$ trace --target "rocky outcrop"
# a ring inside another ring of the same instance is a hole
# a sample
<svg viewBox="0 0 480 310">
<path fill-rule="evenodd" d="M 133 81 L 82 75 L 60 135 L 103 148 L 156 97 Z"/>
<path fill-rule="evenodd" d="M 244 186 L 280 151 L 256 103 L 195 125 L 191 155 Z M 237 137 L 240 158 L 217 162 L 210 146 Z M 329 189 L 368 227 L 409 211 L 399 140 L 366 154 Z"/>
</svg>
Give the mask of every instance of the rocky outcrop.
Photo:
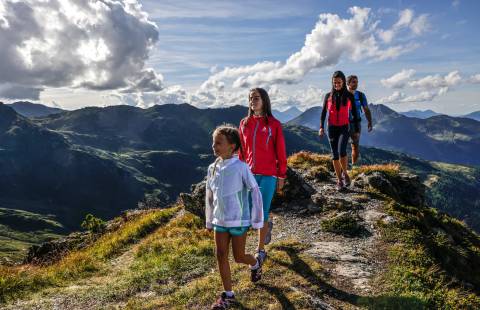
<svg viewBox="0 0 480 310">
<path fill-rule="evenodd" d="M 415 206 L 424 206 L 425 202 L 425 185 L 421 183 L 420 178 L 416 175 L 405 173 L 398 173 L 397 175 L 393 175 L 380 171 L 371 171 L 369 172 L 360 174 L 354 179 L 353 184 L 354 186 L 362 188 L 368 186 L 370 186 L 389 196 L 399 202 L 405 204 Z"/>
<path fill-rule="evenodd" d="M 205 220 L 205 203 L 206 183 L 206 179 L 196 184 L 192 185 L 191 189 L 191 193 L 180 193 L 179 200 L 184 206 L 186 210 L 196 215 Z"/>
</svg>

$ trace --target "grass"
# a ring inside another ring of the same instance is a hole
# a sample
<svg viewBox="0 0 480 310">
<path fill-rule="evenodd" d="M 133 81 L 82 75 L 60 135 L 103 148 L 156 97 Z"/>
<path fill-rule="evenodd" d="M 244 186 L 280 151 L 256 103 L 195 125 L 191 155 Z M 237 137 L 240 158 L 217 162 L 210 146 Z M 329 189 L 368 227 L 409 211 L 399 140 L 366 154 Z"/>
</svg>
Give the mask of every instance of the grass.
<svg viewBox="0 0 480 310">
<path fill-rule="evenodd" d="M 233 284 L 238 302 L 232 309 L 274 309 L 278 308 L 289 309 L 297 308 L 301 309 L 314 308 L 319 298 L 323 295 L 322 290 L 327 284 L 318 276 L 321 272 L 321 266 L 309 256 L 302 254 L 307 245 L 292 240 L 272 244 L 269 248 L 269 257 L 264 266 L 264 279 L 258 284 L 250 283 L 250 276 L 247 266 L 231 263 Z M 180 286 L 168 282 L 166 291 L 158 292 L 156 298 L 148 298 L 135 297 L 129 300 L 126 309 L 156 309 L 160 308 L 179 309 L 205 308 L 212 304 L 216 297 L 216 294 L 222 290 L 220 278 L 213 261 L 210 269 L 206 270 L 203 276 L 193 279 Z"/>
<path fill-rule="evenodd" d="M 389 176 L 395 177 L 400 171 L 400 165 L 391 163 L 389 164 L 365 165 L 358 167 L 353 168 L 351 172 L 350 176 L 352 179 L 359 175 L 363 173 L 377 172 L 381 172 L 385 173 Z"/>
<path fill-rule="evenodd" d="M 0 266 L 0 303 L 4 303 L 25 295 L 26 293 L 38 291 L 46 287 L 63 285 L 69 281 L 88 276 L 101 270 L 105 265 L 106 260 L 120 254 L 123 249 L 128 245 L 136 242 L 143 237 L 150 233 L 159 226 L 169 221 L 177 212 L 178 207 L 162 210 L 153 210 L 143 213 L 139 216 L 121 226 L 117 231 L 110 232 L 102 236 L 92 245 L 84 249 L 70 253 L 58 262 L 50 266 L 41 266 L 25 265 L 14 267 Z"/>
<path fill-rule="evenodd" d="M 388 255 L 388 271 L 378 279 L 378 286 L 386 288 L 384 298 L 395 296 L 415 299 L 419 304 L 411 309 L 429 308 L 442 309 L 472 309 L 480 307 L 480 298 L 478 288 L 480 284 L 480 238 L 461 222 L 434 209 L 405 206 L 390 200 L 386 205 L 387 213 L 397 218 L 397 222 L 388 224 L 378 223 L 384 240 L 390 244 Z M 456 279 L 461 279 L 472 286 L 466 286 Z M 372 309 L 377 307 L 373 304 L 369 304 Z"/>
<path fill-rule="evenodd" d="M 332 161 L 330 156 L 326 155 L 322 155 L 310 152 L 305 151 L 301 151 L 292 155 L 287 159 L 287 163 L 290 167 L 307 171 L 308 175 L 313 178 L 321 180 L 328 180 L 330 176 L 330 171 L 333 171 L 333 166 Z"/>
<path fill-rule="evenodd" d="M 329 232 L 343 235 L 348 236 L 356 236 L 362 231 L 362 227 L 358 223 L 356 219 L 351 213 L 345 213 L 330 219 L 323 220 L 320 224 L 321 228 L 325 231 Z"/>
</svg>

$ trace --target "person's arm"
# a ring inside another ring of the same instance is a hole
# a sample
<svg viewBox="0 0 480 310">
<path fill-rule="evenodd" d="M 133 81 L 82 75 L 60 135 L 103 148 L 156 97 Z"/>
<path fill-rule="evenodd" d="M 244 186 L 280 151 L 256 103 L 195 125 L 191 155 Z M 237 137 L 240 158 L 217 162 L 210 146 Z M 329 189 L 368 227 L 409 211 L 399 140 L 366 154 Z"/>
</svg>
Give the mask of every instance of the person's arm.
<svg viewBox="0 0 480 310">
<path fill-rule="evenodd" d="M 245 148 L 243 132 L 243 126 L 245 126 L 245 119 L 242 119 L 240 122 L 239 128 L 239 132 L 241 144 L 241 147 L 238 152 L 239 159 L 242 161 L 246 161 L 246 158 L 244 152 L 245 152 Z"/>
<path fill-rule="evenodd" d="M 363 97 L 363 107 L 362 107 L 364 111 L 366 119 L 367 119 L 368 125 L 368 130 L 369 132 L 372 131 L 373 126 L 372 125 L 372 118 L 371 111 L 369 110 L 367 98 L 366 98 L 365 94 L 362 93 Z"/>
<path fill-rule="evenodd" d="M 213 228 L 212 222 L 213 218 L 213 193 L 209 185 L 210 175 L 210 167 L 209 167 L 207 175 L 206 187 L 205 204 L 205 206 L 206 228 L 210 230 Z"/>
<path fill-rule="evenodd" d="M 355 99 L 353 95 L 350 92 L 348 97 L 350 102 L 350 108 L 353 118 L 354 129 L 355 133 L 359 133 L 360 131 L 360 119 L 358 110 L 356 107 Z"/>
<path fill-rule="evenodd" d="M 277 178 L 278 176 L 277 190 L 280 191 L 283 187 L 284 181 L 286 177 L 287 168 L 286 149 L 285 140 L 282 128 L 282 126 L 279 121 L 276 128 L 275 137 L 274 141 L 275 141 L 277 164 Z"/>
<path fill-rule="evenodd" d="M 243 167 L 243 171 L 242 175 L 244 183 L 248 190 L 251 191 L 252 202 L 251 213 L 251 224 L 254 229 L 258 229 L 262 228 L 264 224 L 263 203 L 262 196 L 258 185 L 249 167 L 245 164 Z"/>
<path fill-rule="evenodd" d="M 320 124 L 319 135 L 322 136 L 324 135 L 324 125 L 326 117 L 327 112 L 327 108 L 328 98 L 330 94 L 331 93 L 327 93 L 324 97 L 323 107 L 322 108 Z"/>
</svg>

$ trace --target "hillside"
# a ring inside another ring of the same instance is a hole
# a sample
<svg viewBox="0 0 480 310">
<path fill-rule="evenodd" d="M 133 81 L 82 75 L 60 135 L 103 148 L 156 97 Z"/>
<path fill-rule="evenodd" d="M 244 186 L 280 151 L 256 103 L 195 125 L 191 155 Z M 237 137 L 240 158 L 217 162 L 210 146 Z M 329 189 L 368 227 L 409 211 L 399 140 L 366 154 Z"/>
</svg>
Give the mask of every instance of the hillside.
<svg viewBox="0 0 480 310">
<path fill-rule="evenodd" d="M 409 117 L 413 117 L 422 119 L 426 119 L 433 116 L 441 115 L 441 113 L 438 113 L 432 110 L 410 110 L 408 111 L 402 112 L 398 112 L 401 114 Z"/>
<path fill-rule="evenodd" d="M 356 309 L 365 307 L 375 309 L 476 308 L 480 307 L 480 278 L 476 270 L 480 269 L 480 238 L 458 221 L 424 205 L 423 188 L 414 175 L 400 173 L 396 165 L 363 166 L 355 171 L 354 186 L 341 194 L 334 190 L 335 185 L 328 157 L 302 152 L 289 158 L 290 169 L 284 195 L 277 198 L 273 212 L 274 222 L 273 243 L 267 247 L 269 253 L 262 280 L 256 285 L 250 283 L 247 269 L 232 262 L 233 281 L 239 303 L 232 309 Z M 98 309 L 103 308 L 142 309 L 207 309 L 221 288 L 220 279 L 215 268 L 213 235 L 205 231 L 202 216 L 204 186 L 201 182 L 190 195 L 182 195 L 184 201 L 165 210 L 155 209 L 129 212 L 111 222 L 105 233 L 90 236 L 86 245 L 41 265 L 3 266 L 0 271 L 0 300 L 3 309 Z M 251 250 L 256 237 L 250 232 L 248 246 Z"/>
<path fill-rule="evenodd" d="M 361 144 L 405 153 L 425 160 L 446 162 L 467 165 L 480 165 L 480 159 L 475 154 L 480 148 L 480 122 L 468 118 L 454 117 L 443 115 L 434 116 L 424 119 L 409 117 L 396 112 L 384 105 L 378 104 L 371 104 L 370 109 L 372 113 L 374 127 L 372 132 L 367 133 L 366 122 L 362 122 L 363 130 Z M 305 126 L 318 131 L 321 112 L 321 107 L 313 107 L 288 123 L 289 124 Z"/>
<path fill-rule="evenodd" d="M 224 122 L 237 124 L 246 112 L 246 108 L 238 106 L 229 108 L 204 110 L 184 104 L 157 106 L 146 110 L 127 106 L 120 106 L 104 108 L 87 108 L 61 113 L 32 121 L 22 117 L 6 106 L 1 106 L 4 118 L 0 118 L 0 133 L 3 138 L 0 143 L 5 150 L 0 160 L 4 168 L 1 173 L 4 186 L 0 190 L 3 194 L 0 206 L 16 212 L 29 211 L 39 219 L 49 216 L 67 231 L 77 230 L 85 215 L 91 213 L 107 221 L 123 210 L 135 207 L 138 201 L 152 198 L 164 203 L 174 202 L 180 192 L 188 191 L 191 185 L 203 179 L 206 167 L 214 160 L 211 154 L 211 133 L 216 126 Z M 419 174 L 424 182 L 428 183 L 427 197 L 432 206 L 466 221 L 472 228 L 480 230 L 479 196 L 480 174 L 478 169 L 474 168 L 423 161 L 399 153 L 371 148 L 362 148 L 363 164 L 398 163 L 411 172 Z M 5 242 L 0 249 L 0 256 L 21 257 L 33 241 L 41 242 L 60 232 L 54 225 L 43 233 L 33 230 L 27 233 L 45 237 L 31 239 L 23 232 L 15 236 L 20 219 L 12 218 L 8 225 L 0 230 L 0 235 Z M 284 125 L 288 155 L 302 150 L 329 153 L 328 139 L 319 139 L 316 132 L 300 126 Z"/>
<path fill-rule="evenodd" d="M 145 192 L 153 191 L 153 186 L 145 181 L 137 179 L 133 172 L 123 168 L 115 161 L 94 152 L 86 152 L 67 141 L 62 135 L 37 125 L 5 105 L 0 105 L 0 208 L 8 210 L 9 221 L 1 221 L 2 228 L 0 238 L 14 238 L 17 242 L 26 238 L 12 236 L 11 232 L 31 228 L 30 233 L 35 233 L 37 222 L 45 222 L 41 229 L 47 229 L 50 234 L 78 229 L 80 222 L 88 212 L 103 215 L 111 218 L 123 210 L 133 206 L 144 197 Z M 54 222 L 58 224 L 48 225 Z M 36 237 L 29 240 L 34 241 Z M 29 221 L 29 225 L 24 224 Z"/>
<path fill-rule="evenodd" d="M 480 121 L 480 111 L 477 111 L 470 113 L 464 116 L 466 118 L 470 118 L 475 120 Z"/>
<path fill-rule="evenodd" d="M 41 117 L 53 114 L 64 112 L 62 109 L 49 107 L 41 104 L 37 104 L 25 101 L 19 101 L 7 105 L 15 110 L 19 114 L 26 117 L 30 118 L 37 117 Z"/>
</svg>

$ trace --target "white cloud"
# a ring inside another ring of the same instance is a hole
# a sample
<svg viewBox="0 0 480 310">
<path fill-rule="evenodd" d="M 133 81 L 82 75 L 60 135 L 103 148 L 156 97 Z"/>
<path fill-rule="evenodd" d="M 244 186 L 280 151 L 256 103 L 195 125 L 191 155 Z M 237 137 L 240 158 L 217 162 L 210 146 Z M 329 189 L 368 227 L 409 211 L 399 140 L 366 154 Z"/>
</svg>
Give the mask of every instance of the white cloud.
<svg viewBox="0 0 480 310">
<path fill-rule="evenodd" d="M 378 36 L 386 43 L 391 43 L 398 35 L 402 29 L 409 29 L 416 36 L 421 35 L 426 32 L 430 29 L 430 24 L 428 18 L 428 14 L 422 14 L 416 17 L 414 11 L 410 9 L 406 9 L 399 12 L 399 18 L 397 22 L 389 29 L 385 30 L 379 28 L 377 31 Z"/>
<path fill-rule="evenodd" d="M 410 79 L 414 75 L 416 71 L 412 69 L 403 69 L 403 70 L 395 74 L 390 77 L 385 79 L 381 79 L 381 83 L 385 86 L 391 88 L 395 88 L 400 89 L 405 87 Z"/>
<path fill-rule="evenodd" d="M 202 85 L 201 89 L 204 90 L 217 85 L 219 81 L 233 80 L 232 87 L 237 88 L 245 88 L 255 86 L 267 86 L 277 84 L 292 84 L 301 82 L 304 76 L 314 69 L 323 68 L 337 64 L 343 56 L 355 61 L 366 59 L 375 60 L 382 60 L 395 58 L 418 47 L 418 44 L 410 42 L 404 45 L 388 46 L 382 46 L 375 36 L 378 21 L 374 21 L 370 14 L 370 9 L 366 8 L 353 7 L 348 10 L 353 17 L 345 20 L 335 14 L 321 14 L 315 28 L 306 37 L 304 45 L 299 51 L 293 54 L 284 62 L 273 62 L 267 61 L 241 67 L 227 68 L 214 74 Z"/>
<path fill-rule="evenodd" d="M 396 103 L 401 102 L 399 101 L 403 99 L 407 96 L 405 94 L 399 91 L 395 91 L 392 95 L 385 97 L 382 98 L 376 101 L 376 103 Z"/>
<path fill-rule="evenodd" d="M 474 74 L 476 75 L 472 75 L 469 80 L 470 82 L 471 83 L 476 84 L 480 83 L 480 74 Z"/>
<path fill-rule="evenodd" d="M 145 68 L 145 62 L 152 47 L 158 40 L 158 31 L 156 25 L 152 23 L 137 1 L 133 0 L 106 1 L 70 0 L 29 0 L 23 1 L 5 0 L 0 2 L 0 57 L 0 85 L 7 83 L 37 89 L 48 87 L 73 87 L 100 90 L 125 88 L 132 91 L 150 91 L 162 89 L 162 77 L 151 69 Z"/>
<path fill-rule="evenodd" d="M 437 92 L 433 91 L 424 91 L 418 94 L 409 96 L 404 98 L 400 101 L 401 103 L 416 102 L 427 102 L 431 101 L 441 93 L 439 92 L 446 93 L 441 90 Z"/>
<path fill-rule="evenodd" d="M 462 80 L 462 78 L 459 73 L 460 72 L 456 70 L 449 73 L 443 77 L 437 74 L 435 75 L 430 75 L 418 80 L 416 80 L 409 82 L 409 86 L 420 89 L 427 89 L 445 87 L 450 87 L 454 86 Z"/>
<path fill-rule="evenodd" d="M 404 89 L 407 85 L 410 87 L 422 92 L 407 96 L 405 93 L 397 91 L 391 95 L 377 100 L 378 103 L 398 103 L 421 102 L 426 102 L 431 101 L 437 97 L 444 95 L 455 87 L 461 85 L 469 83 L 480 83 L 480 74 L 473 75 L 469 78 L 463 78 L 460 74 L 458 70 L 454 70 L 443 76 L 438 74 L 434 75 L 429 75 L 417 80 L 410 80 L 416 70 L 411 69 L 409 70 L 404 70 L 386 79 L 382 79 L 381 82 L 385 87 Z"/>
</svg>

